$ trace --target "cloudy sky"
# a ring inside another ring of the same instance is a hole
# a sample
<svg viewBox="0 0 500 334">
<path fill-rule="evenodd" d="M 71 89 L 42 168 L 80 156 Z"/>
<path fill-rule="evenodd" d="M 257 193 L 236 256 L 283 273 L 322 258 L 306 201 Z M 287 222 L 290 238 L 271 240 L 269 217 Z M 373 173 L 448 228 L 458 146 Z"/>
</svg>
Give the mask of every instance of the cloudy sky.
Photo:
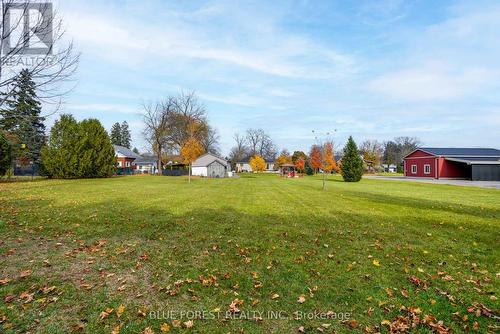
<svg viewBox="0 0 500 334">
<path fill-rule="evenodd" d="M 219 130 L 222 153 L 226 154 L 233 143 L 233 135 L 250 127 L 260 127 L 268 131 L 280 148 L 306 150 L 314 142 L 313 129 L 318 133 L 334 133 L 334 140 L 342 144 L 350 133 L 358 141 L 369 139 L 387 140 L 396 136 L 418 136 L 428 146 L 500 146 L 500 1 L 395 0 L 379 1 L 161 1 L 79 1 L 65 0 L 56 5 L 66 24 L 67 37 L 73 39 L 82 56 L 77 76 L 78 85 L 67 98 L 63 111 L 71 113 L 80 119 L 91 117 L 99 118 L 108 130 L 113 122 L 127 120 L 133 132 L 133 145 L 142 150 L 148 149 L 141 135 L 141 105 L 143 101 L 158 100 L 181 91 L 195 90 L 209 112 L 210 121 Z"/>
</svg>

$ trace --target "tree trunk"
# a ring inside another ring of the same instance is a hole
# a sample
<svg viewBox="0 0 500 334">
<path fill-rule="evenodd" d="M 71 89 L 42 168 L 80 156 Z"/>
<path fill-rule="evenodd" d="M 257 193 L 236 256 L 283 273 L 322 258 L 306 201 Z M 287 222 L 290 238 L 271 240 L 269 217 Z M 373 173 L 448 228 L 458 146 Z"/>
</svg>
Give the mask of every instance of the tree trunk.
<svg viewBox="0 0 500 334">
<path fill-rule="evenodd" d="M 158 168 L 157 173 L 158 175 L 162 175 L 161 172 L 162 174 L 161 161 L 161 150 L 158 150 L 157 157 L 157 170 Z"/>
</svg>

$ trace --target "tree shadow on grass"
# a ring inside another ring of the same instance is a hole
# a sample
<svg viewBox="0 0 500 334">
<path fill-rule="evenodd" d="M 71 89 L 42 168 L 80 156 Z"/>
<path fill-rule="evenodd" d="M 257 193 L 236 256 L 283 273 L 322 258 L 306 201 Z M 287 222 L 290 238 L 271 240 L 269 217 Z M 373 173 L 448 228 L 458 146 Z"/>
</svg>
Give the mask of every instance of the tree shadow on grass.
<svg viewBox="0 0 500 334">
<path fill-rule="evenodd" d="M 351 190 L 342 189 L 343 193 L 368 200 L 375 203 L 395 205 L 424 210 L 449 212 L 483 218 L 500 218 L 500 210 L 489 208 L 480 208 L 464 204 L 458 204 L 437 200 L 433 200 L 422 198 L 414 198 L 392 195 L 385 193 L 370 193 Z"/>
</svg>

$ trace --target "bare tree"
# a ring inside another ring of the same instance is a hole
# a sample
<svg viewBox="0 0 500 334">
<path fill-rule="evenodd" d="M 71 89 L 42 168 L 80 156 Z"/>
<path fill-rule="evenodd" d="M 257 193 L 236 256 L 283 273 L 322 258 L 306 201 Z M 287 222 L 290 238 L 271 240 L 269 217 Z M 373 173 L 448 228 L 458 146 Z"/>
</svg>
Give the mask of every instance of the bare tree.
<svg viewBox="0 0 500 334">
<path fill-rule="evenodd" d="M 246 140 L 246 137 L 237 133 L 234 135 L 234 139 L 236 143 L 236 145 L 232 147 L 229 157 L 230 157 L 232 163 L 235 163 L 244 159 L 248 157 L 249 155 L 249 151 Z"/>
<path fill-rule="evenodd" d="M 23 68 L 27 69 L 35 83 L 39 98 L 48 103 L 61 103 L 62 97 L 72 89 L 64 86 L 71 79 L 78 65 L 79 54 L 74 51 L 74 47 L 72 42 L 63 43 L 64 30 L 62 20 L 54 10 L 50 2 L 34 0 L 0 0 L 1 9 L 0 40 L 1 59 L 0 64 L 0 107 L 10 96 L 14 88 L 13 83 L 15 78 Z"/>
<path fill-rule="evenodd" d="M 259 154 L 261 156 L 266 160 L 273 160 L 276 158 L 277 150 L 275 145 L 269 135 L 262 129 L 248 129 L 246 132 L 246 138 L 249 149 L 251 155 Z"/>
<path fill-rule="evenodd" d="M 207 124 L 206 129 L 206 134 L 205 132 L 201 139 L 201 143 L 203 147 L 206 152 L 211 153 L 217 155 L 219 154 L 219 135 L 216 129 L 211 126 Z"/>
<path fill-rule="evenodd" d="M 188 92 L 183 92 L 173 99 L 173 103 L 174 113 L 170 115 L 170 122 L 169 141 L 172 142 L 177 150 L 187 141 L 190 136 L 193 136 L 202 143 L 202 145 L 206 152 L 214 153 L 218 153 L 218 143 L 219 137 L 217 132 L 208 122 L 207 112 L 205 107 L 198 99 L 194 91 Z M 196 124 L 196 133 L 192 134 L 187 130 L 192 124 Z"/>
<path fill-rule="evenodd" d="M 175 102 L 173 98 L 169 98 L 162 102 L 143 104 L 144 113 L 143 118 L 145 124 L 145 128 L 143 132 L 144 136 L 151 146 L 157 158 L 157 163 L 158 173 L 161 173 L 162 169 L 162 153 L 169 145 L 169 140 L 168 142 L 170 128 L 169 123 L 169 119 L 174 112 L 174 108 Z"/>
</svg>

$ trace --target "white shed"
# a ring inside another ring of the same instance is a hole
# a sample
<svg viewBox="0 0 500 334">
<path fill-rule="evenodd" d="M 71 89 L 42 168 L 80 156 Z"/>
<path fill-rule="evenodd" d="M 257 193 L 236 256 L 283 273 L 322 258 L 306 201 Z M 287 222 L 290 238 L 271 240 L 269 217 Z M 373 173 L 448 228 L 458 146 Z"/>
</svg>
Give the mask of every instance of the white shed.
<svg viewBox="0 0 500 334">
<path fill-rule="evenodd" d="M 229 171 L 229 163 L 225 160 L 210 153 L 206 153 L 200 157 L 192 163 L 192 176 L 201 176 L 208 177 L 221 178 L 226 176 L 226 172 Z"/>
</svg>

